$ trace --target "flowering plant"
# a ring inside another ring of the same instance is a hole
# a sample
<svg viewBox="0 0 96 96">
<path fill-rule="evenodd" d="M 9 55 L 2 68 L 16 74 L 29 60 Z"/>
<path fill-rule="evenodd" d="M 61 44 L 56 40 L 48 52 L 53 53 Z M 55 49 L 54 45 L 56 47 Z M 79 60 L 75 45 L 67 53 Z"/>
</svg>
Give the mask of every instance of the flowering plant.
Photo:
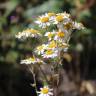
<svg viewBox="0 0 96 96">
<path fill-rule="evenodd" d="M 35 23 L 40 26 L 39 27 L 40 29 L 36 30 L 38 29 L 29 28 L 23 31 L 18 33 L 15 37 L 21 40 L 24 40 L 30 37 L 35 38 L 45 38 L 44 42 L 40 45 L 35 48 L 33 56 L 23 60 L 21 60 L 20 64 L 25 64 L 29 65 L 32 64 L 32 68 L 31 69 L 29 68 L 32 73 L 34 78 L 34 82 L 36 90 L 37 96 L 39 93 L 39 96 L 46 96 L 55 95 L 56 93 L 54 87 L 54 80 L 55 77 L 57 82 L 55 84 L 57 87 L 58 89 L 59 77 L 59 71 L 62 67 L 62 63 L 61 61 L 63 56 L 64 58 L 65 54 L 68 58 L 68 55 L 66 55 L 67 51 L 70 46 L 69 45 L 69 41 L 73 31 L 75 30 L 79 30 L 84 29 L 84 26 L 80 23 L 78 23 L 71 18 L 71 15 L 65 12 L 61 13 L 46 13 L 43 15 L 38 17 Z M 42 79 L 42 83 L 44 84 L 44 87 L 39 89 L 42 91 L 38 92 L 38 90 L 36 84 L 35 74 L 33 68 L 33 64 L 39 65 L 37 66 L 41 68 L 40 69 L 44 76 L 44 79 Z M 50 76 L 46 76 L 48 75 L 42 71 L 42 65 L 49 65 L 51 69 L 51 74 Z M 42 34 L 42 29 L 45 32 L 43 33 Z M 48 64 L 48 60 L 52 63 L 50 64 L 49 62 Z M 53 79 L 49 79 L 49 77 L 52 78 L 53 78 Z M 52 87 L 52 89 L 48 88 L 51 87 Z"/>
</svg>

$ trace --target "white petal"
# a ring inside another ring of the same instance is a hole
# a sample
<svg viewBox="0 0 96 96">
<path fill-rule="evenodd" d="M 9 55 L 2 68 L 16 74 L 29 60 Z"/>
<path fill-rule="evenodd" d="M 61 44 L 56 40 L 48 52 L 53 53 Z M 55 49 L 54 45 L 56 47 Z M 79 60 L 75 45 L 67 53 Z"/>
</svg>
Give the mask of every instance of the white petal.
<svg viewBox="0 0 96 96">
<path fill-rule="evenodd" d="M 53 93 L 51 92 L 47 93 L 50 95 L 53 95 Z"/>
<path fill-rule="evenodd" d="M 43 94 L 39 94 L 39 96 L 45 96 Z"/>
</svg>

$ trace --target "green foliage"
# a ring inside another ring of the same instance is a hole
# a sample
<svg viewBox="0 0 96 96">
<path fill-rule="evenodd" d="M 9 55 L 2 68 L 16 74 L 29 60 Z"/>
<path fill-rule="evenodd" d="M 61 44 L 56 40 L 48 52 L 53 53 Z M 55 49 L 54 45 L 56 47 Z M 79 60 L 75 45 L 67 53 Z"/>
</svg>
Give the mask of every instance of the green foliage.
<svg viewBox="0 0 96 96">
<path fill-rule="evenodd" d="M 12 51 L 9 51 L 5 58 L 6 62 L 13 63 L 14 63 L 14 60 L 15 62 L 18 56 L 18 53 L 14 51 L 10 50 Z"/>
</svg>

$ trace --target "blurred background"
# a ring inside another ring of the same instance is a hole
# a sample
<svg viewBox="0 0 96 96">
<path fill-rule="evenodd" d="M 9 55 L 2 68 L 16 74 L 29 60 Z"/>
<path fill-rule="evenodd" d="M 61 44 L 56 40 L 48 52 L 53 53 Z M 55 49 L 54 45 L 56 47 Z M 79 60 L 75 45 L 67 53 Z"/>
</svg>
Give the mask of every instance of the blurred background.
<svg viewBox="0 0 96 96">
<path fill-rule="evenodd" d="M 15 38 L 15 34 L 16 34 L 20 31 L 27 28 L 31 28 L 33 25 L 34 18 L 38 15 L 39 15 L 46 12 L 63 12 L 65 11 L 71 14 L 73 19 L 83 23 L 83 24 L 86 28 L 82 31 L 74 32 L 70 41 L 71 46 L 68 53 L 64 55 L 63 61 L 64 65 L 64 69 L 66 72 L 67 77 L 69 78 L 67 83 L 69 84 L 68 86 L 70 87 L 70 79 L 72 82 L 72 80 L 76 82 L 75 84 L 80 84 L 84 87 L 80 89 L 82 94 L 76 95 L 78 94 L 70 95 L 64 95 L 67 96 L 90 96 L 92 95 L 90 94 L 95 94 L 91 96 L 95 96 L 96 96 L 96 49 L 96 0 L 0 0 L 0 96 L 37 96 L 34 92 L 34 88 L 30 85 L 33 81 L 32 74 L 31 76 L 30 72 L 26 71 L 24 67 L 19 64 L 20 60 L 25 58 L 25 56 L 30 56 L 32 53 L 32 48 L 34 48 L 34 45 L 37 41 L 39 44 L 39 40 L 31 40 L 23 42 L 19 41 Z M 39 86 L 41 85 L 39 81 L 37 79 L 37 85 Z"/>
</svg>

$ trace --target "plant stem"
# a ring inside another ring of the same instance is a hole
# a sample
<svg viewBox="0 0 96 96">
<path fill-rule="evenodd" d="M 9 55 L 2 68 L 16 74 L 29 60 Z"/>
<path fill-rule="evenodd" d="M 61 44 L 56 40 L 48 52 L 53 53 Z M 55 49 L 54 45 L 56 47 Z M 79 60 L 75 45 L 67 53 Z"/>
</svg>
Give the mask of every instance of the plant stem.
<svg viewBox="0 0 96 96">
<path fill-rule="evenodd" d="M 37 87 L 36 80 L 34 70 L 33 72 L 33 67 L 29 66 L 28 67 L 29 71 L 32 73 L 35 86 L 34 86 L 36 91 L 36 95 L 38 96 L 37 90 L 38 92 Z"/>
<path fill-rule="evenodd" d="M 47 83 L 49 83 L 48 79 L 47 79 L 46 75 L 43 71 L 40 65 L 38 63 L 39 68 L 43 75 Z"/>
</svg>

